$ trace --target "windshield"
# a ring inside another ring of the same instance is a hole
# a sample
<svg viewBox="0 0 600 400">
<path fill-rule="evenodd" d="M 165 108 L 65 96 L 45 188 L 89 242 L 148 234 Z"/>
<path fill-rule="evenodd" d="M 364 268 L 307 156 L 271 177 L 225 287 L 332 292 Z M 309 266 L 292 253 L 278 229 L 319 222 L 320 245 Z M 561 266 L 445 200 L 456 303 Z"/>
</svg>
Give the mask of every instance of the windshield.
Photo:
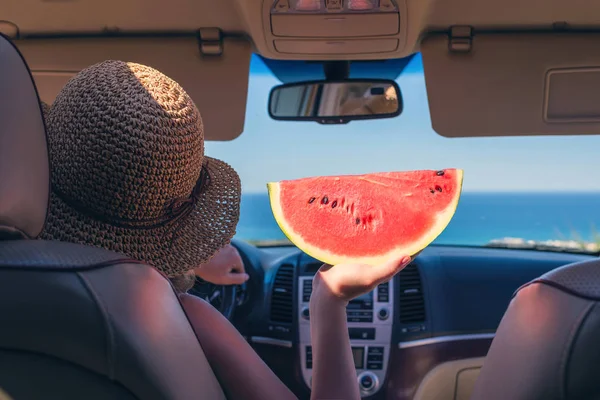
<svg viewBox="0 0 600 400">
<path fill-rule="evenodd" d="M 590 136 L 486 138 L 444 138 L 433 131 L 431 127 L 421 57 L 416 55 L 397 80 L 404 99 L 404 112 L 398 117 L 384 120 L 354 121 L 346 125 L 321 125 L 309 122 L 284 122 L 270 119 L 267 112 L 269 89 L 280 83 L 268 70 L 257 56 L 252 58 L 245 129 L 240 137 L 230 142 L 207 142 L 207 154 L 225 160 L 237 170 L 242 180 L 243 192 L 241 215 L 236 237 L 259 245 L 275 244 L 287 241 L 272 216 L 266 189 L 266 182 L 320 175 L 356 174 L 385 171 L 456 168 L 465 169 L 463 195 L 453 220 L 434 243 L 441 244 L 483 246 L 492 244 L 501 247 L 549 247 L 595 251 L 597 239 L 595 224 L 600 222 L 600 159 L 597 155 L 600 137 Z"/>
</svg>

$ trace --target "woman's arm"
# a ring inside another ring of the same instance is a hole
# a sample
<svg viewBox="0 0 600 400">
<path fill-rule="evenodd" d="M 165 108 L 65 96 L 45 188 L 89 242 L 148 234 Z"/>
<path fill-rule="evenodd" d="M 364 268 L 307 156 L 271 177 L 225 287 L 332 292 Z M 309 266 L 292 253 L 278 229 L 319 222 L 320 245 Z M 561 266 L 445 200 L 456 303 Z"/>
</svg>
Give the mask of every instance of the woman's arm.
<svg viewBox="0 0 600 400">
<path fill-rule="evenodd" d="M 312 399 L 338 399 L 349 400 L 360 399 L 360 395 L 348 331 L 346 315 L 346 306 L 350 300 L 375 289 L 379 283 L 388 281 L 412 261 L 408 255 L 374 266 L 355 264 L 344 264 L 333 267 L 325 264 L 319 270 L 313 279 L 312 290 L 310 301 L 310 316 L 312 351 L 313 357 Z"/>
<path fill-rule="evenodd" d="M 348 331 L 346 313 L 346 302 L 317 290 L 311 295 L 310 306 L 310 322 L 313 362 L 313 375 L 311 399 L 342 399 L 347 400 L 360 399 L 360 395 Z"/>
<path fill-rule="evenodd" d="M 221 383 L 228 398 L 236 399 L 261 400 L 283 400 L 292 399 L 297 400 L 296 396 L 289 390 L 263 361 L 246 341 L 227 319 L 212 306 L 200 298 L 185 294 L 180 296 L 183 307 L 190 320 L 199 341 L 216 376 Z"/>
</svg>

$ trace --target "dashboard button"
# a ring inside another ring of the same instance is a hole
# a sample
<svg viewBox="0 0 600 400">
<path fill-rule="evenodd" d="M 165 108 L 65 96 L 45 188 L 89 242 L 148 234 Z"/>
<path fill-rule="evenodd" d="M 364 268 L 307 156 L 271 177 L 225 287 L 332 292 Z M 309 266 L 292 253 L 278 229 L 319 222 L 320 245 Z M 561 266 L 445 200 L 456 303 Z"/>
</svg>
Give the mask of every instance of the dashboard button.
<svg viewBox="0 0 600 400">
<path fill-rule="evenodd" d="M 382 370 L 383 368 L 383 364 L 382 362 L 374 361 L 372 362 L 367 362 L 367 369 L 372 370 Z"/>
<path fill-rule="evenodd" d="M 379 386 L 379 382 L 378 377 L 374 373 L 369 371 L 365 371 L 358 376 L 358 382 L 360 390 L 364 394 L 369 394 L 375 392 Z"/>
<path fill-rule="evenodd" d="M 310 346 L 306 346 L 306 369 L 312 369 L 312 347 Z"/>
<path fill-rule="evenodd" d="M 349 337 L 350 339 L 361 340 L 374 340 L 375 338 L 375 328 L 349 328 Z"/>
<path fill-rule="evenodd" d="M 380 302 L 389 302 L 389 283 L 383 283 L 385 284 L 380 284 L 377 289 L 377 301 Z"/>
<path fill-rule="evenodd" d="M 301 312 L 302 317 L 307 320 L 309 320 L 310 316 L 309 309 L 308 307 L 304 307 Z"/>
<path fill-rule="evenodd" d="M 360 383 L 363 388 L 367 390 L 371 389 L 373 387 L 374 383 L 372 377 L 368 376 L 363 376 Z"/>
<path fill-rule="evenodd" d="M 310 301 L 310 299 L 312 291 L 312 280 L 304 280 L 303 282 L 302 301 L 306 303 Z"/>
<path fill-rule="evenodd" d="M 386 320 L 389 316 L 389 312 L 387 308 L 381 308 L 378 313 L 378 318 L 381 320 Z"/>
<path fill-rule="evenodd" d="M 347 322 L 373 322 L 373 312 L 371 311 L 364 311 L 352 310 L 347 312 Z"/>
<path fill-rule="evenodd" d="M 368 317 L 348 317 L 347 322 L 356 323 L 369 323 L 373 322 L 373 320 L 372 316 Z"/>
</svg>

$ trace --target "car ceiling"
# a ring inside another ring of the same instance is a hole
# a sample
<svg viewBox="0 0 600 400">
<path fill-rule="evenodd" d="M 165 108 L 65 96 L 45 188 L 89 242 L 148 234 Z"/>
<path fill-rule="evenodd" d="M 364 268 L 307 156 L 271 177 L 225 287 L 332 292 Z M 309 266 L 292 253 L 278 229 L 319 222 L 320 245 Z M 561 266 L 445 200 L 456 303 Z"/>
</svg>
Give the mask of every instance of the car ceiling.
<svg viewBox="0 0 600 400">
<path fill-rule="evenodd" d="M 251 52 L 258 53 L 281 81 L 318 78 L 322 76 L 314 61 L 352 60 L 351 76 L 396 78 L 412 55 L 419 51 L 422 56 L 432 127 L 439 134 L 450 137 L 600 134 L 600 55 L 595 51 L 600 38 L 600 2 L 587 0 L 394 0 L 396 14 L 389 19 L 342 18 L 344 31 L 323 25 L 321 20 L 272 17 L 274 0 L 107 0 L 100 2 L 88 0 L 3 0 L 0 6 L 0 32 L 13 38 L 29 63 L 42 99 L 50 104 L 59 90 L 73 74 L 88 65 L 108 59 L 123 59 L 153 66 L 180 82 L 190 94 L 204 115 L 207 140 L 232 140 L 243 131 Z"/>
<path fill-rule="evenodd" d="M 86 0 L 4 0 L 0 8 L 0 17 L 10 23 L 2 31 L 17 30 L 19 36 L 58 34 L 100 34 L 108 32 L 134 33 L 194 32 L 201 28 L 218 27 L 224 32 L 247 35 L 252 38 L 256 51 L 265 57 L 273 59 L 367 59 L 402 58 L 419 50 L 419 40 L 425 34 L 432 31 L 445 30 L 454 25 L 468 25 L 478 30 L 550 29 L 555 23 L 566 23 L 575 28 L 600 27 L 600 2 L 585 0 L 419 0 L 396 0 L 400 12 L 399 46 L 394 51 L 372 54 L 321 54 L 314 56 L 307 54 L 283 54 L 274 50 L 272 43 L 274 38 L 269 27 L 269 9 L 274 3 L 270 0 L 106 0 L 100 2 Z"/>
</svg>

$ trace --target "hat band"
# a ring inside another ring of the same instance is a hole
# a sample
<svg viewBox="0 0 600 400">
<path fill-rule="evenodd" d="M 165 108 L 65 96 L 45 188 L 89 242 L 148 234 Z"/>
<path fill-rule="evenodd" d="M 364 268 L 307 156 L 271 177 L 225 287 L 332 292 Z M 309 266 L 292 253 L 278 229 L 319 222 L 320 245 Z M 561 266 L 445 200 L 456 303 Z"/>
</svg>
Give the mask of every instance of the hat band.
<svg viewBox="0 0 600 400">
<path fill-rule="evenodd" d="M 194 209 L 200 198 L 201 194 L 205 192 L 210 183 L 210 176 L 206 167 L 207 162 L 202 168 L 198 179 L 190 195 L 184 198 L 177 198 L 168 203 L 165 209 L 165 213 L 159 217 L 146 219 L 131 219 L 108 216 L 91 209 L 80 201 L 71 197 L 55 186 L 52 187 L 52 191 L 67 205 L 77 212 L 85 216 L 106 224 L 121 228 L 141 230 L 150 230 L 160 228 L 177 222 L 183 218 L 187 217 Z"/>
</svg>

